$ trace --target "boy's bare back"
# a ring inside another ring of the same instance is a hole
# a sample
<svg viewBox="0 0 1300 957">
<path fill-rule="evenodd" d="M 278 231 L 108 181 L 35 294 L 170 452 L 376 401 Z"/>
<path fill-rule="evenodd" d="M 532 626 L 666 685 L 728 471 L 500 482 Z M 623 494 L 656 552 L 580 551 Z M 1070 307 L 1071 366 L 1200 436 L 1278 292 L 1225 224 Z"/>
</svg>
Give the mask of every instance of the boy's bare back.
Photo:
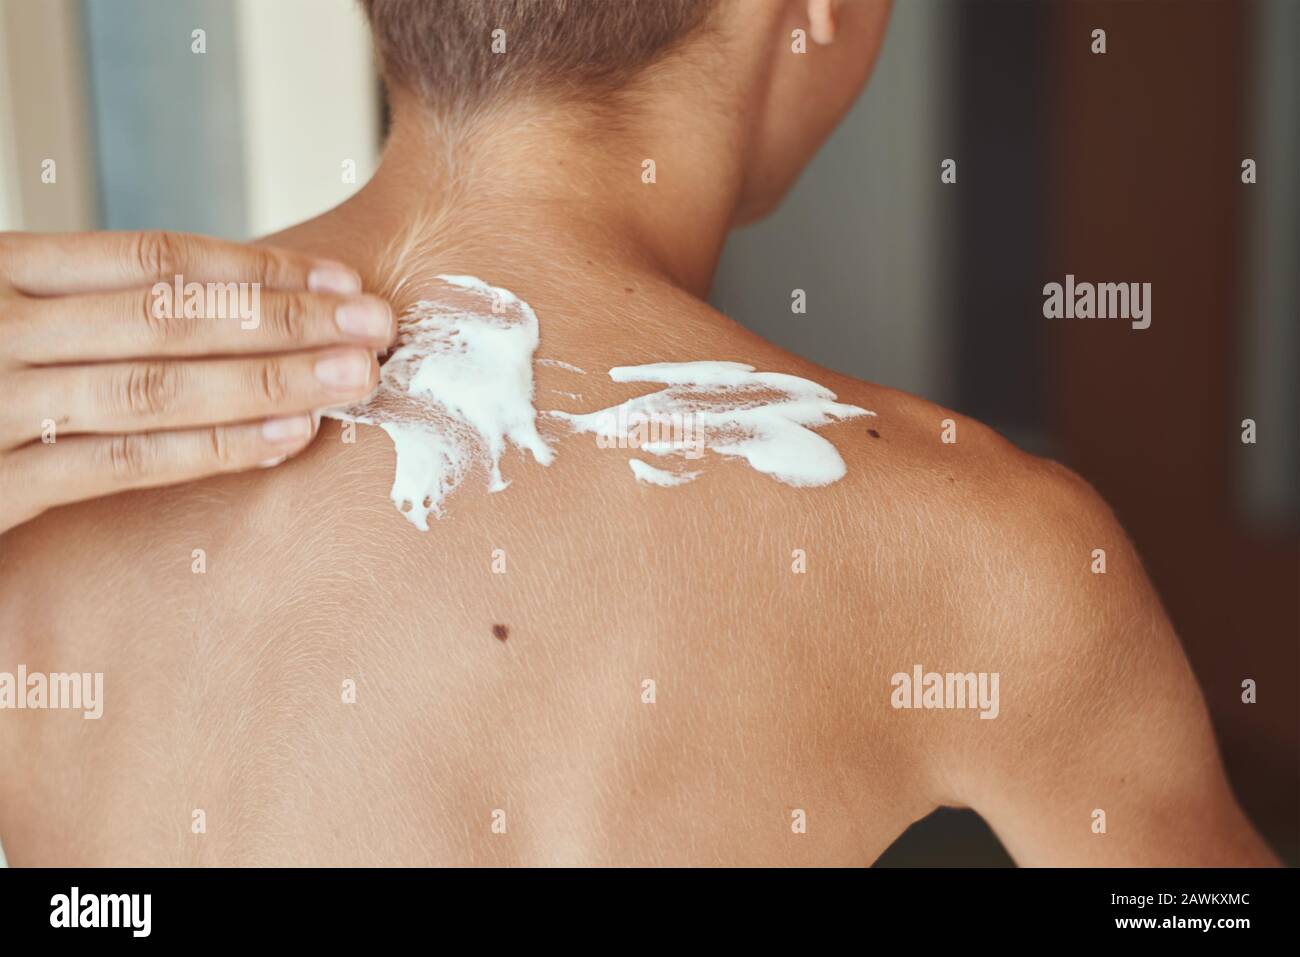
<svg viewBox="0 0 1300 957">
<path fill-rule="evenodd" d="M 1097 495 L 1063 468 L 1021 454 L 982 426 L 920 400 L 815 367 L 757 338 L 703 304 L 727 231 L 772 209 L 859 94 L 875 59 L 889 9 L 886 0 L 663 0 L 594 4 L 364 2 L 383 67 L 393 122 L 379 171 L 347 204 L 272 240 L 348 263 L 401 311 L 430 294 L 437 274 L 472 275 L 526 299 L 541 321 L 534 401 L 540 411 L 605 410 L 655 387 L 611 380 L 612 367 L 724 360 L 806 379 L 871 413 L 815 425 L 843 459 L 844 476 L 815 487 L 792 487 L 732 456 L 707 455 L 695 480 L 670 488 L 637 481 L 622 450 L 542 416 L 554 463 L 507 451 L 501 492 L 472 476 L 421 533 L 388 501 L 395 456 L 387 433 L 360 425 L 351 444 L 331 420 L 306 453 L 277 468 L 55 510 L 5 535 L 0 553 L 0 658 L 37 671 L 103 672 L 103 716 L 94 721 L 66 711 L 13 711 L 0 716 L 0 836 L 13 864 L 869 864 L 912 822 L 945 803 L 975 808 L 1021 864 L 1254 864 L 1273 860 L 1229 793 L 1198 688 L 1134 551 Z M 490 27 L 530 41 L 504 57 L 481 41 Z"/>
<path fill-rule="evenodd" d="M 700 479 L 672 489 L 635 481 L 624 451 L 544 426 L 557 458 L 548 468 L 512 451 L 502 463 L 510 488 L 490 495 L 476 479 L 454 494 L 428 533 L 417 532 L 388 500 L 394 450 L 383 431 L 360 425 L 350 445 L 330 420 L 309 452 L 284 467 L 172 489 L 133 493 L 53 512 L 9 535 L 0 563 L 0 651 L 34 671 L 104 672 L 103 718 L 45 711 L 11 712 L 0 725 L 0 831 L 13 864 L 868 864 L 911 823 L 941 804 L 969 805 L 985 815 L 1020 863 L 1251 863 L 1268 857 L 1227 793 L 1198 691 L 1134 554 L 1101 502 L 1066 470 L 1021 454 L 983 427 L 930 403 L 818 369 L 761 341 L 681 294 L 631 276 L 604 276 L 574 296 L 572 283 L 483 261 L 478 271 L 532 301 L 541 319 L 539 356 L 569 363 L 536 365 L 536 407 L 580 411 L 607 407 L 648 389 L 609 381 L 611 366 L 719 358 L 806 377 L 876 414 L 821 429 L 845 459 L 847 476 L 824 488 L 791 488 L 733 458 L 708 457 Z M 997 674 L 996 706 L 901 706 L 898 675 Z M 336 238 L 328 221 L 276 239 L 310 250 Z M 599 338 L 586 333 L 592 309 L 618 316 Z M 1094 548 L 1107 550 L 1106 574 L 1089 571 Z M 1107 813 L 1107 833 L 1094 833 L 1094 810 Z"/>
</svg>

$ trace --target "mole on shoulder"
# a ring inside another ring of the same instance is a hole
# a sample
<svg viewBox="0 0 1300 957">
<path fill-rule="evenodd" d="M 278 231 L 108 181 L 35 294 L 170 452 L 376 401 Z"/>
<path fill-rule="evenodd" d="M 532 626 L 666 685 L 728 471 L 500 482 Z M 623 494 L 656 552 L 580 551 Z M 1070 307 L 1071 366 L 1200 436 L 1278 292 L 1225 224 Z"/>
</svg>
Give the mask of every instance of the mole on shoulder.
<svg viewBox="0 0 1300 957">
<path fill-rule="evenodd" d="M 509 630 L 507 626 L 503 624 L 496 624 L 492 626 L 492 633 L 494 637 L 503 642 L 507 640 L 509 636 Z"/>
<path fill-rule="evenodd" d="M 868 433 L 872 438 L 876 439 L 880 439 L 880 433 L 874 429 L 869 429 Z"/>
</svg>

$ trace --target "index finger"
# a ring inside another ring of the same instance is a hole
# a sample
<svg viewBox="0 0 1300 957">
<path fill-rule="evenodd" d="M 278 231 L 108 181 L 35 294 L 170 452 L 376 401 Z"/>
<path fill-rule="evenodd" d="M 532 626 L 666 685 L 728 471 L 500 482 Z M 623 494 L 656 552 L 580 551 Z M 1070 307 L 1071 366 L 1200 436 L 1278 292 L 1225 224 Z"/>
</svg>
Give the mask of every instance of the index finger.
<svg viewBox="0 0 1300 957">
<path fill-rule="evenodd" d="M 236 243 L 193 234 L 160 231 L 44 234 L 26 233 L 0 233 L 0 278 L 30 297 L 126 289 L 161 282 L 173 282 L 179 275 L 183 282 L 256 282 L 269 289 L 302 290 L 349 295 L 361 291 L 360 275 L 343 264 L 276 247 Z"/>
</svg>

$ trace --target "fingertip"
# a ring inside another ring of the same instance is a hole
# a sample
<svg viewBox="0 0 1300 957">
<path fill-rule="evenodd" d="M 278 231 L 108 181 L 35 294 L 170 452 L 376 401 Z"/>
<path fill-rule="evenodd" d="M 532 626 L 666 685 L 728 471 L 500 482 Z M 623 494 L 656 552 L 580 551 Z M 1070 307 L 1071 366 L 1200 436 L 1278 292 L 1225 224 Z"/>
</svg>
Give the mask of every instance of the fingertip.
<svg viewBox="0 0 1300 957">
<path fill-rule="evenodd" d="M 308 288 L 310 292 L 343 295 L 354 295 L 361 292 L 362 286 L 360 275 L 354 270 L 339 262 L 327 260 L 318 263 L 312 268 L 308 276 Z"/>
<path fill-rule="evenodd" d="M 264 440 L 275 445 L 286 445 L 303 443 L 313 435 L 316 427 L 311 417 L 306 414 L 268 419 L 262 423 L 261 433 Z"/>
<path fill-rule="evenodd" d="M 345 301 L 336 309 L 335 319 L 341 333 L 346 337 L 365 341 L 391 343 L 396 336 L 391 305 L 385 300 L 372 294 Z"/>
<path fill-rule="evenodd" d="M 330 352 L 320 357 L 313 366 L 316 379 L 332 393 L 351 396 L 368 394 L 374 388 L 378 374 L 378 366 L 374 350 L 350 348 Z"/>
<path fill-rule="evenodd" d="M 278 446 L 286 450 L 258 463 L 258 468 L 269 469 L 277 467 L 305 451 L 317 436 L 320 420 L 320 412 L 313 412 L 303 416 L 291 417 L 307 424 L 305 432 L 299 431 L 301 426 L 289 427 L 298 437 L 281 440 L 273 440 L 267 436 L 267 426 L 272 422 L 288 422 L 290 419 L 278 420 L 270 420 L 262 426 L 262 436 L 267 445 L 271 447 Z"/>
</svg>

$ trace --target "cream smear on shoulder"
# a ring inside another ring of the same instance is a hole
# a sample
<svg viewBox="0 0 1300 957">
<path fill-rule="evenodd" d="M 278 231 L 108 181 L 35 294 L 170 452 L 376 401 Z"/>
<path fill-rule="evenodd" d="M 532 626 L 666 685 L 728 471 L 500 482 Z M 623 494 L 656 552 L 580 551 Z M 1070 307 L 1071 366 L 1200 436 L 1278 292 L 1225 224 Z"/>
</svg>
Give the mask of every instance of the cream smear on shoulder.
<svg viewBox="0 0 1300 957">
<path fill-rule="evenodd" d="M 594 434 L 600 447 L 631 448 L 662 458 L 693 460 L 702 458 L 706 450 L 726 456 L 743 458 L 756 470 L 791 486 L 810 487 L 829 485 L 843 477 L 847 468 L 835 446 L 812 430 L 842 420 L 876 414 L 860 407 L 837 402 L 836 393 L 808 379 L 781 373 L 759 372 L 747 364 L 721 361 L 674 362 L 611 368 L 609 375 L 616 382 L 661 384 L 664 388 L 591 413 L 548 412 L 549 416 L 562 420 L 575 432 Z M 668 471 L 634 458 L 629 463 L 636 480 L 662 486 L 677 486 L 693 480 L 700 472 Z"/>
<path fill-rule="evenodd" d="M 634 476 L 638 481 L 663 487 L 674 487 L 685 484 L 699 476 L 700 472 L 696 471 L 688 471 L 674 472 L 658 468 L 636 458 L 632 458 L 627 462 Z"/>
<path fill-rule="evenodd" d="M 510 483 L 502 477 L 500 463 L 508 444 L 529 452 L 537 462 L 549 466 L 555 453 L 537 432 L 532 363 L 539 339 L 538 319 L 529 305 L 510 292 L 469 276 L 440 275 L 436 278 L 449 287 L 445 296 L 418 302 L 399 319 L 397 346 L 381 369 L 378 390 L 363 403 L 324 413 L 327 417 L 379 426 L 393 439 L 397 461 L 391 499 L 418 529 L 428 531 L 428 514 L 441 515 L 443 502 L 476 466 L 487 470 L 489 491 L 501 491 Z"/>
<path fill-rule="evenodd" d="M 511 444 L 548 466 L 556 454 L 538 432 L 532 363 L 539 343 L 539 323 L 531 307 L 509 291 L 469 276 L 436 276 L 447 287 L 433 299 L 419 301 L 400 317 L 397 345 L 381 369 L 379 387 L 365 402 L 323 413 L 327 417 L 381 427 L 393 440 L 397 464 L 390 498 L 419 530 L 428 531 L 428 515 L 441 516 L 444 501 L 476 468 L 486 471 L 489 491 L 500 491 L 510 484 L 501 474 L 501 458 Z M 745 459 L 754 469 L 790 486 L 826 486 L 844 477 L 846 466 L 834 445 L 813 430 L 835 422 L 876 413 L 837 401 L 834 391 L 795 375 L 764 372 L 738 362 L 694 361 L 613 368 L 608 375 L 617 383 L 655 383 L 663 388 L 590 413 L 544 412 L 573 432 L 595 434 L 599 447 L 638 450 L 674 467 L 668 470 L 634 457 L 628 463 L 635 481 L 667 488 L 684 485 L 703 473 L 683 466 L 709 453 Z M 537 362 L 580 375 L 584 370 L 560 360 L 541 359 Z"/>
</svg>

